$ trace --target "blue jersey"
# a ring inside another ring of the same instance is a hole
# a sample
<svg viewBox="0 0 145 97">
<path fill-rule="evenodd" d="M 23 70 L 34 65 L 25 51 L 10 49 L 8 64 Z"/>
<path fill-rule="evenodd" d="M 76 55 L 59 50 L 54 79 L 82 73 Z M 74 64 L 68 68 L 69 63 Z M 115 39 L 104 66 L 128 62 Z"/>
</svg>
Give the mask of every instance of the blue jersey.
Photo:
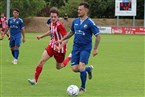
<svg viewBox="0 0 145 97">
<path fill-rule="evenodd" d="M 24 24 L 22 19 L 21 18 L 17 18 L 16 21 L 13 17 L 8 20 L 8 25 L 10 29 L 10 36 L 14 38 L 21 38 L 21 32 L 22 34 L 21 30 L 24 28 Z"/>
<path fill-rule="evenodd" d="M 93 35 L 97 35 L 99 34 L 99 30 L 95 23 L 89 18 L 88 18 L 85 20 L 81 22 L 80 18 L 76 18 L 73 22 L 72 25 L 71 30 L 74 34 L 74 45 L 73 49 L 78 49 L 78 48 L 82 49 L 82 48 L 87 50 L 91 50 L 92 48 L 92 35 L 95 34 Z"/>
</svg>

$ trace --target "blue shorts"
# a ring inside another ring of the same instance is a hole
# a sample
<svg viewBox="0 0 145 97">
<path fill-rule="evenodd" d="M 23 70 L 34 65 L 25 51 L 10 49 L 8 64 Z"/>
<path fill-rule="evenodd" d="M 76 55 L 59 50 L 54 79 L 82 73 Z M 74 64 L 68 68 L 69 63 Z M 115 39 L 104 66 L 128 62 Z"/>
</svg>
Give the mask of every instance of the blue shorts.
<svg viewBox="0 0 145 97">
<path fill-rule="evenodd" d="M 9 46 L 12 47 L 18 46 L 19 47 L 21 42 L 21 38 L 10 38 L 10 41 Z"/>
<path fill-rule="evenodd" d="M 71 66 L 79 64 L 79 62 L 85 63 L 87 66 L 89 58 L 90 54 L 90 51 L 83 50 L 79 51 L 81 50 L 73 50 L 72 52 L 71 65 Z"/>
</svg>

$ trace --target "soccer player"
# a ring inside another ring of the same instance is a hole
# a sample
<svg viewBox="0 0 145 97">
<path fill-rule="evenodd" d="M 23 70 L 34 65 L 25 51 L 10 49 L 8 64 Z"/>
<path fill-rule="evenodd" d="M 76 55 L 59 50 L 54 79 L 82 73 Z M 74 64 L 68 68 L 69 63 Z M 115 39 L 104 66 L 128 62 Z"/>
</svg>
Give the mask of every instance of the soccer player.
<svg viewBox="0 0 145 97">
<path fill-rule="evenodd" d="M 68 56 L 64 61 L 66 50 L 66 42 L 67 44 L 68 40 L 63 41 L 62 43 L 58 43 L 57 45 L 56 41 L 57 41 L 61 39 L 63 39 L 61 38 L 67 34 L 66 30 L 62 24 L 59 20 L 58 18 L 59 12 L 58 14 L 58 9 L 54 7 L 53 6 L 50 10 L 50 14 L 51 22 L 50 24 L 51 30 L 39 36 L 37 36 L 37 39 L 40 39 L 46 36 L 51 35 L 52 35 L 51 40 L 48 46 L 44 51 L 40 60 L 36 68 L 35 72 L 34 79 L 28 79 L 28 82 L 32 85 L 36 85 L 38 81 L 38 79 L 40 75 L 44 65 L 46 61 L 52 57 L 53 55 L 56 61 L 56 68 L 59 69 L 60 69 L 66 66 L 70 60 L 71 56 Z"/>
<path fill-rule="evenodd" d="M 1 33 L 0 31 L 2 38 L 0 40 L 4 40 L 3 39 L 5 35 L 6 34 L 9 39 L 9 35 L 8 31 L 6 31 L 7 26 L 8 28 L 7 19 L 4 14 L 5 13 L 1 13 L 1 18 L 0 19 L 2 26 Z"/>
<path fill-rule="evenodd" d="M 74 35 L 74 42 L 73 46 L 71 62 L 72 70 L 75 72 L 80 72 L 81 85 L 80 89 L 80 93 L 82 93 L 86 91 L 86 82 L 87 72 L 88 74 L 88 78 L 91 79 L 92 77 L 92 72 L 93 66 L 85 66 L 89 63 L 88 62 L 92 47 L 92 34 L 94 34 L 96 36 L 95 43 L 93 51 L 93 56 L 97 55 L 98 51 L 98 47 L 100 40 L 99 30 L 95 23 L 88 17 L 89 8 L 89 4 L 85 2 L 82 3 L 81 2 L 78 8 L 78 18 L 75 19 L 72 23 L 71 31 L 65 36 L 60 40 L 57 42 L 60 43 L 64 41 Z"/>
<path fill-rule="evenodd" d="M 8 21 L 8 29 L 6 30 L 10 29 L 10 43 L 9 43 L 13 57 L 14 57 L 14 60 L 12 62 L 13 64 L 17 64 L 18 59 L 19 55 L 19 49 L 21 41 L 21 36 L 23 36 L 22 40 L 24 44 L 25 40 L 25 32 L 23 20 L 20 18 L 19 17 L 19 9 L 15 8 L 14 10 L 13 8 L 13 17 L 11 17 Z"/>
<path fill-rule="evenodd" d="M 0 18 L 0 33 L 2 29 L 2 23 Z"/>
</svg>

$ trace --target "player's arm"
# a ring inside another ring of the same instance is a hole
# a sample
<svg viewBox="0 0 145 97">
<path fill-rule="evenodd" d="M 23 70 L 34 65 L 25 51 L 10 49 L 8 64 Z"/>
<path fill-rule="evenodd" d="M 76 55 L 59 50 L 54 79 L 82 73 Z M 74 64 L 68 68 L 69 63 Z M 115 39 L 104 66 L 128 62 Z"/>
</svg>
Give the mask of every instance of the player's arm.
<svg viewBox="0 0 145 97">
<path fill-rule="evenodd" d="M 70 31 L 70 32 L 65 35 L 62 39 L 57 41 L 56 44 L 59 43 L 60 43 L 62 44 L 58 47 L 55 48 L 59 51 L 64 45 L 68 43 L 68 39 L 72 36 L 73 36 L 73 32 Z"/>
<path fill-rule="evenodd" d="M 66 36 L 63 36 L 65 37 L 61 40 L 63 41 L 68 39 L 72 37 L 74 34 L 71 30 L 69 33 L 68 32 Z"/>
<path fill-rule="evenodd" d="M 100 35 L 98 35 L 100 34 L 96 35 L 95 44 L 94 43 L 93 55 L 94 56 L 98 54 L 98 48 L 100 41 Z"/>
<path fill-rule="evenodd" d="M 25 36 L 25 28 L 23 27 L 21 31 L 22 31 L 22 32 L 23 40 L 22 38 L 23 43 L 26 41 Z"/>
<path fill-rule="evenodd" d="M 70 32 L 65 35 L 62 39 L 58 41 L 60 43 L 72 37 L 74 34 L 71 30 Z"/>
<path fill-rule="evenodd" d="M 63 42 L 63 41 L 68 39 L 72 37 L 73 36 L 75 31 L 74 28 L 74 22 L 73 20 L 70 32 L 65 35 L 62 39 L 58 41 L 59 43 Z"/>
<path fill-rule="evenodd" d="M 58 28 L 58 30 L 61 34 L 63 36 L 62 39 L 57 41 L 61 41 L 60 42 L 56 42 L 56 44 L 58 43 L 62 44 L 58 47 L 56 48 L 59 50 L 65 45 L 68 43 L 68 38 L 66 39 L 63 38 L 65 38 L 67 34 L 65 33 L 67 33 L 66 30 L 63 25 L 60 25 Z M 63 41 L 60 40 L 64 39 Z"/>
<path fill-rule="evenodd" d="M 37 36 L 37 38 L 38 40 L 47 36 L 50 36 L 51 35 L 51 31 L 50 30 L 45 33 L 41 35 Z"/>
<path fill-rule="evenodd" d="M 20 25 L 19 25 L 21 30 L 22 36 L 22 42 L 24 43 L 26 41 L 25 34 L 25 30 L 24 23 L 22 19 L 20 19 Z M 8 21 L 8 25 L 10 28 L 10 18 Z"/>
<path fill-rule="evenodd" d="M 96 56 L 98 53 L 98 48 L 100 41 L 100 33 L 99 29 L 94 22 L 91 22 L 90 25 L 91 30 L 95 36 L 96 36 L 94 45 L 93 52 L 92 51 L 93 56 Z"/>
<path fill-rule="evenodd" d="M 59 51 L 62 47 L 68 43 L 68 39 L 64 40 L 62 43 L 61 41 L 61 45 L 58 47 L 56 47 L 56 50 Z"/>
</svg>

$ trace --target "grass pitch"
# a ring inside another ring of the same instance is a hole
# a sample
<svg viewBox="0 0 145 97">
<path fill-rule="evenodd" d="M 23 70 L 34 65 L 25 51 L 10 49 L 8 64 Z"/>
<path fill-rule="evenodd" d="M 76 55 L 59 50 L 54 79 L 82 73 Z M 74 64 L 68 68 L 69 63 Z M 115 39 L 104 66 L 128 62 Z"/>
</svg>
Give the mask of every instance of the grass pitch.
<svg viewBox="0 0 145 97">
<path fill-rule="evenodd" d="M 144 97 L 144 63 L 145 47 L 144 49 L 145 41 L 145 36 L 141 35 L 101 35 L 101 42 L 99 48 L 99 53 L 96 57 L 90 56 L 89 64 L 94 65 L 93 76 L 93 80 L 87 80 L 87 93 L 77 96 L 80 97 L 137 97 Z M 37 85 L 32 87 L 27 81 L 28 78 L 33 78 L 35 69 L 38 62 L 44 49 L 48 44 L 50 38 L 45 38 L 41 40 L 37 40 L 36 37 L 38 34 L 30 33 L 26 33 L 26 43 L 22 43 L 20 49 L 20 54 L 17 66 L 10 63 L 13 59 L 10 52 L 8 40 L 6 38 L 0 42 L 0 86 L 1 88 L 0 93 L 1 97 L 49 97 L 47 96 L 54 97 L 67 97 L 66 90 L 69 85 L 74 84 L 80 87 L 80 81 L 79 74 L 72 72 L 70 64 L 65 68 L 58 70 L 55 69 L 55 60 L 52 58 L 45 64 Z M 71 52 L 73 37 L 69 41 L 68 48 L 66 56 Z"/>
</svg>

